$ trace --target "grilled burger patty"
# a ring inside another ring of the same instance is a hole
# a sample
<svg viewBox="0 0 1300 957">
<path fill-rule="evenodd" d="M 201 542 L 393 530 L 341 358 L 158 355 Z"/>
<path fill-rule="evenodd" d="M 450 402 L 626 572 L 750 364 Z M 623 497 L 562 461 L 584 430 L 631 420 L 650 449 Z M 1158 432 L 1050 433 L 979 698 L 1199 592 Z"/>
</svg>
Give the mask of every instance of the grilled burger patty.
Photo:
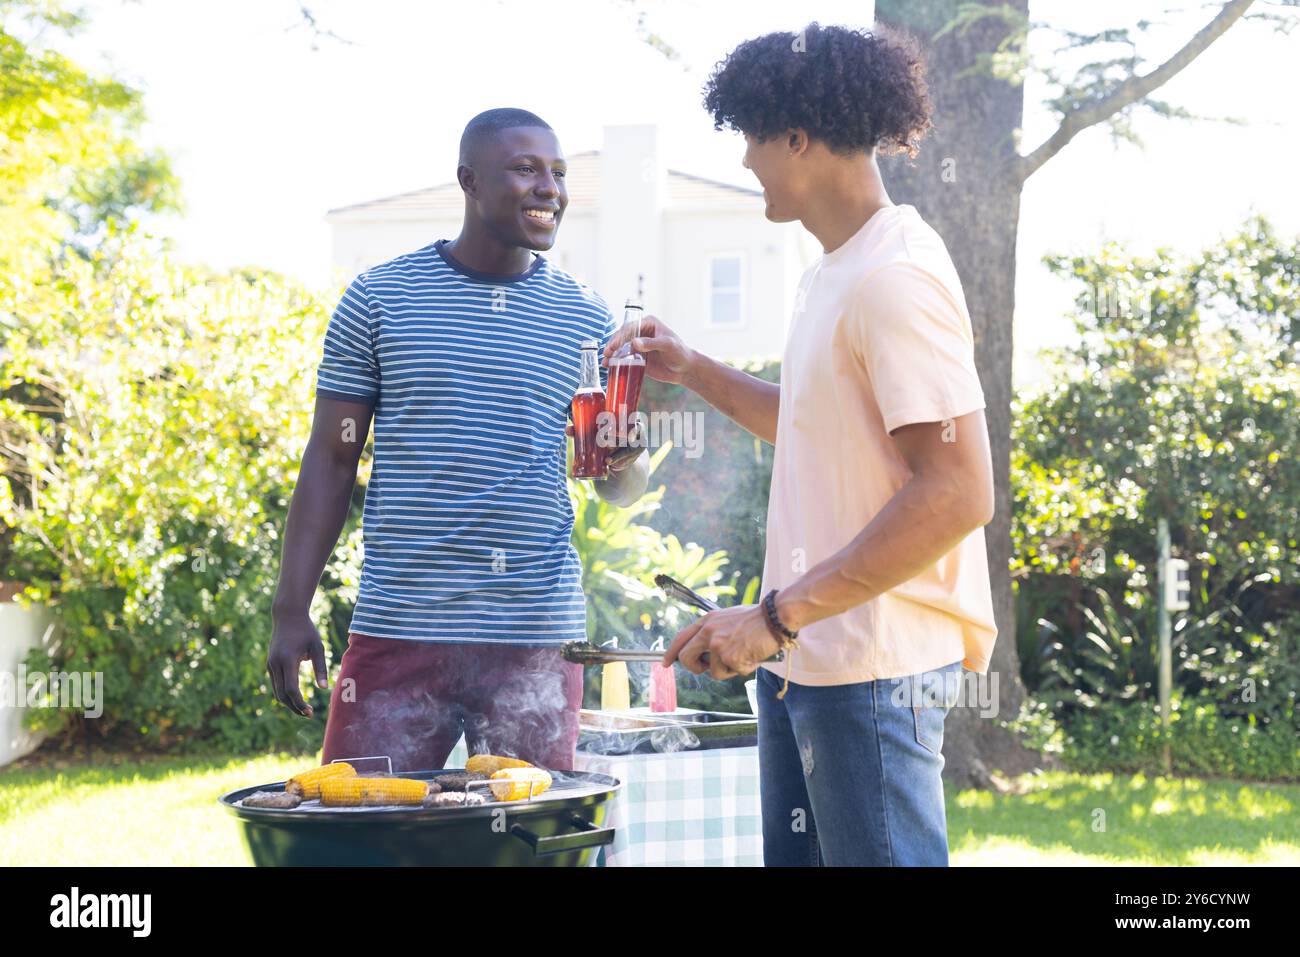
<svg viewBox="0 0 1300 957">
<path fill-rule="evenodd" d="M 290 809 L 297 808 L 304 799 L 299 795 L 288 792 L 258 791 L 241 800 L 240 804 L 244 807 L 280 809 Z"/>
<path fill-rule="evenodd" d="M 440 774 L 430 783 L 436 782 L 443 792 L 454 791 L 465 792 L 469 781 L 484 781 L 489 778 L 486 774 L 475 772 L 456 772 L 447 774 Z"/>
</svg>

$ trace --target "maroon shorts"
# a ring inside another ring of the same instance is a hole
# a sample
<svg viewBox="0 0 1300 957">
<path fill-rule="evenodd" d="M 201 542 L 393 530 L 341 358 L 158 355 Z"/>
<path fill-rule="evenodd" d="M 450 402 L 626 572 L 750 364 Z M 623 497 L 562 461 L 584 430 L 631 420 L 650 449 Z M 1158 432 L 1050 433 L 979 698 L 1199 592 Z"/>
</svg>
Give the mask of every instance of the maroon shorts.
<svg viewBox="0 0 1300 957">
<path fill-rule="evenodd" d="M 483 753 L 518 757 L 545 768 L 572 771 L 583 688 L 583 666 L 563 660 L 559 646 L 405 641 L 352 634 L 342 659 L 339 677 L 333 688 L 324 741 L 323 764 L 338 759 L 390 755 L 394 771 L 441 769 L 463 731 L 470 754 Z"/>
</svg>

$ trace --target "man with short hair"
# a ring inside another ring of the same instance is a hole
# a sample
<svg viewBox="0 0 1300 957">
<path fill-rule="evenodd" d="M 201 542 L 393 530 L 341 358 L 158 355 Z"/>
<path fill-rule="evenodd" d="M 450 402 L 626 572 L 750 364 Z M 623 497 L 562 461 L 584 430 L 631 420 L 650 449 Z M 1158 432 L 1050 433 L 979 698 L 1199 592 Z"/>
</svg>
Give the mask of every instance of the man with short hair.
<svg viewBox="0 0 1300 957">
<path fill-rule="evenodd" d="M 959 279 L 940 237 L 910 207 L 889 201 L 875 160 L 876 149 L 913 150 L 929 124 L 930 108 L 917 49 L 900 37 L 811 24 L 799 35 L 778 32 L 743 43 L 718 66 L 707 85 L 705 103 L 718 128 L 729 126 L 745 135 L 744 163 L 763 185 L 768 220 L 802 222 L 825 250 L 800 281 L 778 387 L 697 353 L 651 316 L 633 347 L 646 355 L 648 376 L 685 385 L 776 450 L 769 503 L 763 603 L 711 612 L 678 634 L 663 659 L 721 679 L 757 669 L 764 858 L 768 865 L 945 865 L 948 860 L 941 751 L 944 718 L 956 700 L 962 668 L 985 674 L 996 634 L 982 529 L 994 511 L 993 475 L 971 327 Z M 764 663 L 784 646 L 785 661 Z"/>
<path fill-rule="evenodd" d="M 348 513 L 359 457 L 374 415 L 374 461 L 363 510 L 364 564 L 347 650 L 331 698 L 322 760 L 389 755 L 396 770 L 441 769 L 462 732 L 471 751 L 513 755 L 556 770 L 572 768 L 582 690 L 582 667 L 561 660 L 560 645 L 587 637 L 580 563 L 570 541 L 574 518 L 565 480 L 565 420 L 580 377 L 580 344 L 587 339 L 608 343 L 614 329 L 611 311 L 597 294 L 534 252 L 551 249 L 567 204 L 566 163 L 553 130 L 534 113 L 498 108 L 471 119 L 462 136 L 457 177 L 465 197 L 464 223 L 456 240 L 441 240 L 365 271 L 352 281 L 331 319 L 318 374 L 315 418 L 288 517 L 268 665 L 276 698 L 300 714 L 312 716 L 298 689 L 299 664 L 311 659 L 319 687 L 326 687 L 325 650 L 309 614 L 310 602 Z M 599 495 L 619 506 L 637 501 L 647 485 L 647 460 L 635 446 L 611 456 L 609 478 L 593 480 Z"/>
</svg>

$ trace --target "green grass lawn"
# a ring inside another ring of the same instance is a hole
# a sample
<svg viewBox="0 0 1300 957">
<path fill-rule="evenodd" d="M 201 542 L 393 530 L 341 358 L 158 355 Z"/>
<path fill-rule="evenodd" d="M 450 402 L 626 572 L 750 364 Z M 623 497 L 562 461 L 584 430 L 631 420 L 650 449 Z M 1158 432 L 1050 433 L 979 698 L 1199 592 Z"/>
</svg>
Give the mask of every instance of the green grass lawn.
<svg viewBox="0 0 1300 957">
<path fill-rule="evenodd" d="M 1294 865 L 1300 863 L 1300 785 L 1268 785 L 1217 780 L 1050 773 L 1019 779 L 1017 794 L 948 791 L 949 831 L 953 865 Z M 96 763 L 43 761 L 0 771 L 0 865 L 241 865 L 249 863 L 233 818 L 215 804 L 216 796 L 237 787 L 280 779 L 315 763 L 315 757 L 284 754 L 250 759 L 101 759 Z"/>
<path fill-rule="evenodd" d="M 233 817 L 217 805 L 216 797 L 232 789 L 281 779 L 317 763 L 316 756 L 279 755 L 256 758 L 218 759 L 184 758 L 102 759 L 97 763 L 74 763 L 62 768 L 45 763 L 14 769 L 0 769 L 0 865 L 247 865 L 249 861 Z"/>
<path fill-rule="evenodd" d="M 952 864 L 969 866 L 1300 865 L 1300 785 L 1249 783 L 1229 780 L 1153 777 L 1136 774 L 1079 774 L 1049 772 L 1016 780 L 1018 793 L 1003 795 L 971 790 L 948 794 L 948 822 Z"/>
</svg>

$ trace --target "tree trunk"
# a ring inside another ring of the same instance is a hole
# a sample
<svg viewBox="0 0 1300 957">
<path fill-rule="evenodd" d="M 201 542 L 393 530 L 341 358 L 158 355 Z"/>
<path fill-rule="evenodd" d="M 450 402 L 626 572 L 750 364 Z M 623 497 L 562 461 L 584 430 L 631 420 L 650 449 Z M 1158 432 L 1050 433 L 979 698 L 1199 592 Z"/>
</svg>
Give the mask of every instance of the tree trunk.
<svg viewBox="0 0 1300 957">
<path fill-rule="evenodd" d="M 989 687 L 996 691 L 997 717 L 982 717 L 975 706 L 954 709 L 947 722 L 945 737 L 946 777 L 957 786 L 988 786 L 992 769 L 1014 774 L 1055 763 L 1023 747 L 998 723 L 1015 717 L 1025 696 L 1016 648 L 1014 611 L 1009 573 L 1011 504 L 1009 486 L 1012 380 L 1012 323 L 1015 289 L 1016 244 L 1021 186 L 1016 175 L 1016 137 L 1023 115 L 1023 87 L 981 73 L 959 77 L 1007 36 L 1011 27 L 1000 19 L 986 18 L 964 32 L 955 29 L 937 40 L 932 37 L 956 16 L 959 0 L 877 0 L 877 21 L 910 32 L 921 44 L 926 56 L 931 94 L 935 104 L 934 129 L 916 158 L 881 157 L 885 183 L 893 202 L 911 204 L 942 235 L 961 278 L 974 329 L 977 365 L 983 385 L 996 484 L 997 512 L 985 530 L 994 608 L 999 632 L 989 671 Z M 1010 6 L 1027 17 L 1028 0 L 1012 0 Z"/>
</svg>

